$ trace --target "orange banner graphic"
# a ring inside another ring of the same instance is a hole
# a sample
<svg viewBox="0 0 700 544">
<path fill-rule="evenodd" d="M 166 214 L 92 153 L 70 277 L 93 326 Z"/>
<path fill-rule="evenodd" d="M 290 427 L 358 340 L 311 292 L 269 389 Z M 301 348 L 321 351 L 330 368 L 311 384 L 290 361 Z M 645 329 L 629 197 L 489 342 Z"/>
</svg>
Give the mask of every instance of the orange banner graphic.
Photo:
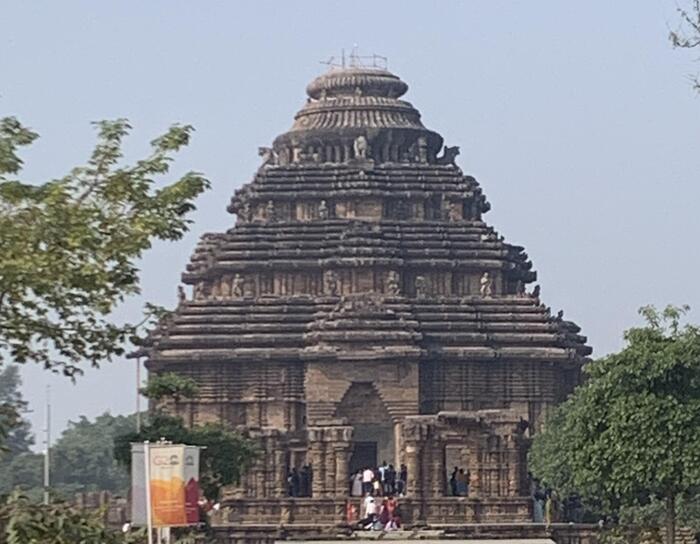
<svg viewBox="0 0 700 544">
<path fill-rule="evenodd" d="M 152 525 L 156 527 L 183 526 L 188 524 L 186 512 L 185 495 L 185 484 L 184 480 L 185 472 L 185 448 L 181 446 L 152 446 L 149 453 L 150 491 L 152 519 Z"/>
</svg>

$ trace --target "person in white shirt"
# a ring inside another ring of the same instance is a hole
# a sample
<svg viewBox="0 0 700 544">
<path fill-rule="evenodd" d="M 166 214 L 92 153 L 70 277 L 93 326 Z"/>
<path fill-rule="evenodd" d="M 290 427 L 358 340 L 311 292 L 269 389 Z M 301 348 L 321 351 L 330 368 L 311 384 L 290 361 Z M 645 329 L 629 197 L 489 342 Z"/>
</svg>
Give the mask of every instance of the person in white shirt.
<svg viewBox="0 0 700 544">
<path fill-rule="evenodd" d="M 374 498 L 371 493 L 367 493 L 363 501 L 363 509 L 365 513 L 365 517 L 359 522 L 360 526 L 365 529 L 371 529 L 376 519 L 377 507 L 376 502 Z"/>
<path fill-rule="evenodd" d="M 363 492 L 366 493 L 372 493 L 372 482 L 374 478 L 374 474 L 373 470 L 368 467 L 363 470 L 362 474 Z"/>
</svg>

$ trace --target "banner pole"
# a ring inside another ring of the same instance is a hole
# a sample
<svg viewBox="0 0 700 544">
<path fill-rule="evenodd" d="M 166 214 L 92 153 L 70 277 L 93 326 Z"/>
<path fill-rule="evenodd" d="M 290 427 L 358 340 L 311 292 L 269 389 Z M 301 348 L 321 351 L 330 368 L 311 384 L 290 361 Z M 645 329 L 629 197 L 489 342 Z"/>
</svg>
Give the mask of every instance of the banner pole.
<svg viewBox="0 0 700 544">
<path fill-rule="evenodd" d="M 144 444 L 145 479 L 146 503 L 146 515 L 148 534 L 148 544 L 153 544 L 153 536 L 152 515 L 151 502 L 150 479 L 150 446 L 149 441 L 145 441 Z"/>
</svg>

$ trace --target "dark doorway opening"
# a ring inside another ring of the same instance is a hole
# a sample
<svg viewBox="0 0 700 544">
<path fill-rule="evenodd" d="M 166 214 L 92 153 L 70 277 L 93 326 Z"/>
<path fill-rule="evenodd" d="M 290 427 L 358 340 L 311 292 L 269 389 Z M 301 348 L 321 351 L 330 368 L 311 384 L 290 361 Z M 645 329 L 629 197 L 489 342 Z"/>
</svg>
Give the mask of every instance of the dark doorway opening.
<svg viewBox="0 0 700 544">
<path fill-rule="evenodd" d="M 349 464 L 350 474 L 354 474 L 358 471 L 367 467 L 374 468 L 377 466 L 377 442 L 353 442 L 353 449 Z"/>
</svg>

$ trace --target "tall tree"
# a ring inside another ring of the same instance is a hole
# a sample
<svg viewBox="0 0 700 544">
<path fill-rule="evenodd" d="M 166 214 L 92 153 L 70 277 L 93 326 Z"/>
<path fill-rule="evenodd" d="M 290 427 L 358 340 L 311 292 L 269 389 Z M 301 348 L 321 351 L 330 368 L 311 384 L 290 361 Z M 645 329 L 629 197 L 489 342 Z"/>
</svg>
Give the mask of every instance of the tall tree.
<svg viewBox="0 0 700 544">
<path fill-rule="evenodd" d="M 667 544 L 674 544 L 677 501 L 696 492 L 700 476 L 700 328 L 689 325 L 681 326 L 680 319 L 687 309 L 669 306 L 661 312 L 649 306 L 639 310 L 646 320 L 647 326 L 629 329 L 625 334 L 626 345 L 622 350 L 591 363 L 584 368 L 586 380 L 565 403 L 558 408 L 541 433 L 536 436 L 530 455 L 530 465 L 533 473 L 563 492 L 577 491 L 592 500 L 601 502 L 608 511 L 619 512 L 622 508 L 646 504 L 655 499 L 661 499 L 665 505 Z"/>
<path fill-rule="evenodd" d="M 27 404 L 24 400 L 21 393 L 21 379 L 18 366 L 12 365 L 0 369 L 0 447 L 4 447 L 5 452 L 0 452 L 0 459 L 16 456 L 21 453 L 28 452 L 34 442 L 29 421 L 23 415 L 27 408 Z"/>
<path fill-rule="evenodd" d="M 192 171 L 167 185 L 156 185 L 156 178 L 168 173 L 174 154 L 189 143 L 193 127 L 176 125 L 153 141 L 150 155 L 130 165 L 122 164 L 122 143 L 131 128 L 125 119 L 97 122 L 98 142 L 85 166 L 78 167 L 59 179 L 39 184 L 25 183 L 16 178 L 22 167 L 18 149 L 33 142 L 38 136 L 13 118 L 0 119 L 0 295 L 0 364 L 4 358 L 19 363 L 33 361 L 70 376 L 80 372 L 80 365 L 87 363 L 95 366 L 123 352 L 125 342 L 136 333 L 137 324 L 115 324 L 108 318 L 112 310 L 128 296 L 139 292 L 138 260 L 155 240 L 178 240 L 187 231 L 194 200 L 210 183 L 201 175 Z"/>
</svg>

